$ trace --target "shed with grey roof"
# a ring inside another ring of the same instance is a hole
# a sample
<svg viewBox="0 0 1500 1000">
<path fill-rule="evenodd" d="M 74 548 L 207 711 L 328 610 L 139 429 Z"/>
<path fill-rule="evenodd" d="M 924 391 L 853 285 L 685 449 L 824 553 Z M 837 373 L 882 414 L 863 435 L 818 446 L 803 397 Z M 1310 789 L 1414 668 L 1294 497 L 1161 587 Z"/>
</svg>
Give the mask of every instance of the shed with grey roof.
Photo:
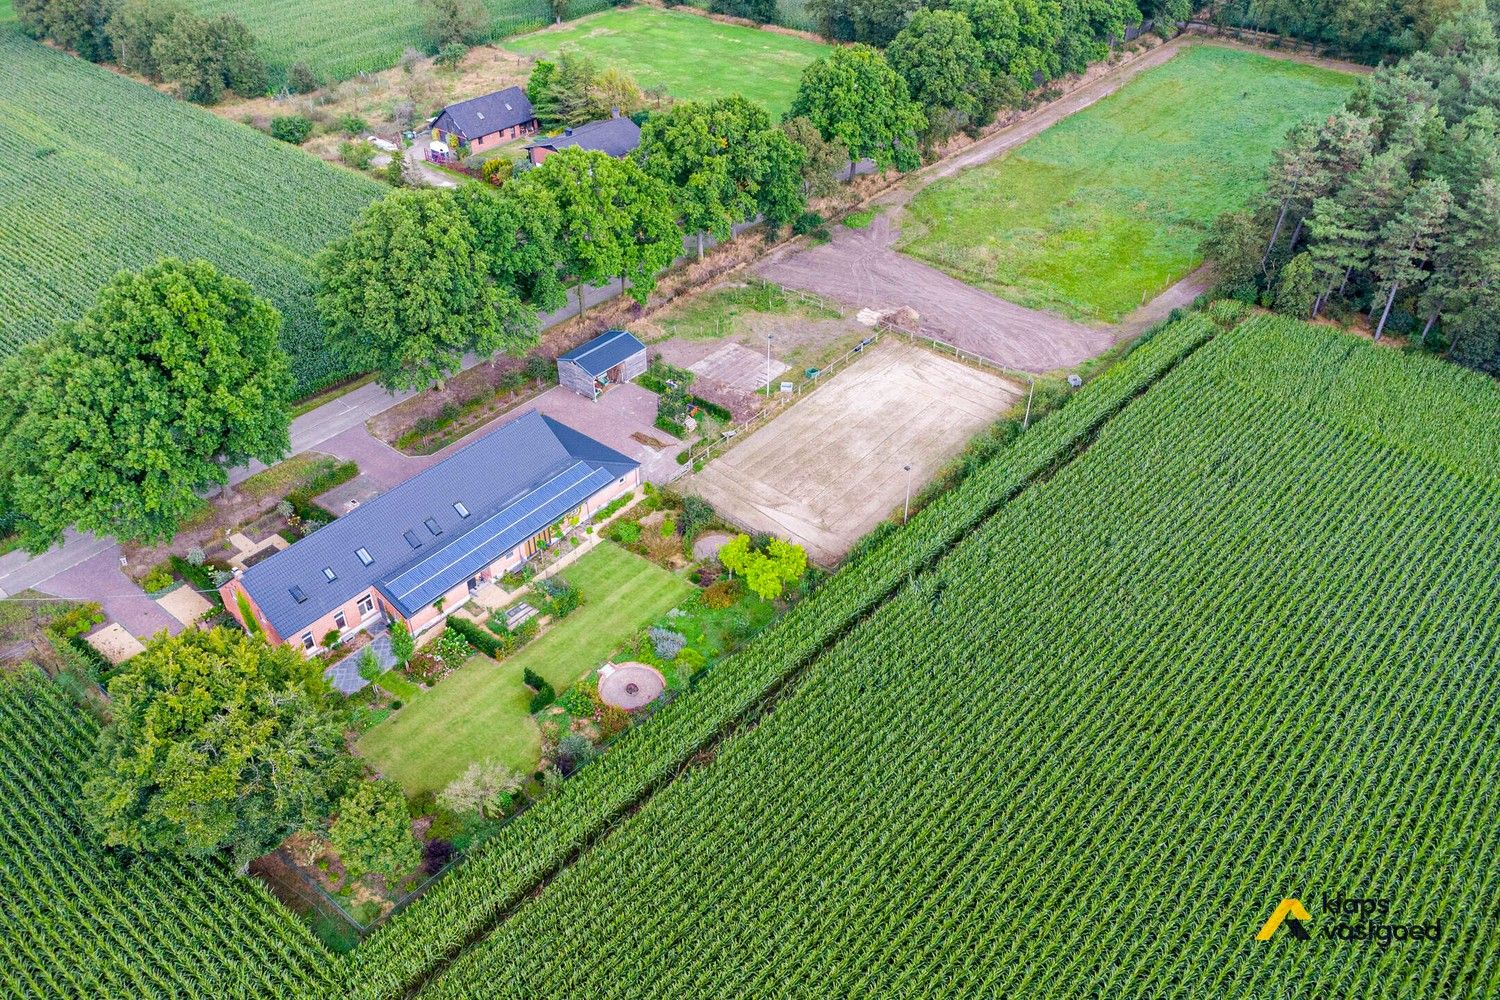
<svg viewBox="0 0 1500 1000">
<path fill-rule="evenodd" d="M 611 329 L 557 358 L 559 382 L 578 393 L 594 400 L 609 386 L 626 382 L 643 373 L 648 365 L 647 347 L 626 330 Z"/>
</svg>

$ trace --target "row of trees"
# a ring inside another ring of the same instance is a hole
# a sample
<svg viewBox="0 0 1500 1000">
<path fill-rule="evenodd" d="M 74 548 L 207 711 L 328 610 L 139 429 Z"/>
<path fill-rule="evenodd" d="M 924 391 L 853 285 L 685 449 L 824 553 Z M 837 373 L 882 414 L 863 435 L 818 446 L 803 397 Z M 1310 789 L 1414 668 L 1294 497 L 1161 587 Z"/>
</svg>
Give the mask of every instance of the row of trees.
<svg viewBox="0 0 1500 1000">
<path fill-rule="evenodd" d="M 252 34 L 238 18 L 225 14 L 204 18 L 174 0 L 15 0 L 17 22 L 33 37 L 49 40 L 94 62 L 115 62 L 127 70 L 155 81 L 173 83 L 183 98 L 202 103 L 216 103 L 228 90 L 244 96 L 257 96 L 267 89 L 267 73 Z"/>
<path fill-rule="evenodd" d="M 1324 44 L 1347 54 L 1373 63 L 1389 57 L 1412 54 L 1429 46 L 1438 28 L 1458 12 L 1463 5 L 1462 0 L 1216 0 L 1209 8 L 1209 18 L 1218 25 L 1253 28 Z"/>
<path fill-rule="evenodd" d="M 455 191 L 401 190 L 370 206 L 348 234 L 331 244 L 317 259 L 318 305 L 331 344 L 353 369 L 375 371 L 381 384 L 391 389 L 422 388 L 459 370 L 465 354 L 523 353 L 539 340 L 538 313 L 562 308 L 568 285 L 577 285 L 581 311 L 585 286 L 615 279 L 630 283 L 629 293 L 642 303 L 654 288 L 658 274 L 681 252 L 681 235 L 667 188 L 632 160 L 616 160 L 598 152 L 568 149 L 498 189 L 468 184 Z"/>
<path fill-rule="evenodd" d="M 1417 336 L 1422 345 L 1447 348 L 1455 359 L 1477 367 L 1500 368 L 1500 152 L 1500 74 L 1495 33 L 1481 0 L 1471 0 L 1433 32 L 1431 48 L 1372 75 L 1339 112 L 1293 130 L 1271 167 L 1264 201 L 1255 211 L 1226 214 L 1217 221 L 1205 249 L 1218 266 L 1224 289 L 1245 298 L 1257 297 L 1287 313 L 1309 316 L 1365 310 L 1377 339 L 1391 328 Z"/>
<path fill-rule="evenodd" d="M 1079 72 L 1105 55 L 1110 44 L 1124 36 L 1126 29 L 1147 19 L 1182 22 L 1192 15 L 1190 0 L 1078 0 L 878 0 L 808 0 L 808 10 L 818 22 L 821 34 L 833 40 L 862 42 L 881 47 L 890 46 L 922 13 L 951 12 L 964 15 L 986 55 L 985 66 L 991 75 L 1011 75 L 1027 88 L 1067 72 Z"/>
</svg>

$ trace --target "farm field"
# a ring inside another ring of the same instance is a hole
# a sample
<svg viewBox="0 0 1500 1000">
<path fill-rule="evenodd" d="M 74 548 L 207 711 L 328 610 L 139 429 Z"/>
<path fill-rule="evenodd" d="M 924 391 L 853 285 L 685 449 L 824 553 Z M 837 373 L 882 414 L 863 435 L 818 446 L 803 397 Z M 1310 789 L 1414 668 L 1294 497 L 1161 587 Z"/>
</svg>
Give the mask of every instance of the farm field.
<svg viewBox="0 0 1500 1000">
<path fill-rule="evenodd" d="M 7 164 L 0 192 L 0 354 L 48 331 L 56 321 L 76 318 L 93 302 L 98 289 L 118 270 L 143 266 L 163 255 L 201 256 L 248 283 L 280 309 L 299 396 L 346 374 L 327 354 L 313 301 L 309 264 L 324 244 L 344 231 L 365 204 L 381 195 L 383 187 L 350 171 L 334 168 L 246 126 L 224 120 L 83 61 L 31 41 L 9 26 L 0 28 L 0 115 L 8 125 L 0 136 L 0 155 Z"/>
<path fill-rule="evenodd" d="M 1200 264 L 1198 248 L 1207 227 L 1220 212 L 1242 206 L 1263 183 L 1264 172 L 1287 130 L 1301 120 L 1337 108 L 1356 81 L 1351 75 L 1201 43 L 1191 46 L 1086 110 L 1070 116 L 1008 154 L 927 186 L 909 202 L 897 248 L 966 282 L 1027 307 L 1050 310 L 1081 321 L 1115 322 Z"/>
<path fill-rule="evenodd" d="M 561 573 L 580 590 L 585 603 L 560 623 L 500 663 L 480 655 L 410 701 L 404 708 L 362 736 L 357 748 L 387 776 L 400 782 L 409 795 L 440 790 L 473 762 L 491 757 L 525 775 L 536 769 L 540 738 L 529 712 L 531 693 L 522 682 L 523 671 L 530 667 L 561 692 L 597 665 L 628 635 L 692 593 L 692 584 L 611 543 L 602 543 Z"/>
<path fill-rule="evenodd" d="M 699 494 L 727 519 L 751 530 L 771 533 L 803 545 L 814 562 L 826 566 L 836 564 L 857 540 L 902 504 L 910 465 L 912 490 L 917 491 L 974 435 L 995 421 L 1021 395 L 1015 385 L 991 373 L 980 371 L 890 336 L 868 349 L 860 359 L 706 466 L 685 488 Z"/>
<path fill-rule="evenodd" d="M 502 44 L 506 50 L 540 58 L 554 58 L 563 48 L 573 48 L 630 73 L 643 89 L 660 86 L 675 98 L 705 100 L 737 93 L 762 104 L 778 119 L 790 106 L 805 67 L 827 52 L 827 46 L 805 39 L 749 27 L 721 23 L 694 14 L 647 7 L 628 7 L 594 15 L 569 24 L 510 39 Z"/>
<path fill-rule="evenodd" d="M 28 667 L 14 675 L 0 673 L 0 840 L 6 861 L 0 872 L 0 919 L 11 954 L 0 973 L 0 986 L 7 997 L 147 997 L 214 998 L 334 994 L 335 973 L 328 954 L 296 917 L 254 882 L 217 863 L 142 857 L 131 864 L 94 846 L 76 806 L 84 760 L 93 753 L 98 730 L 90 717 L 75 707 L 62 690 Z"/>
<path fill-rule="evenodd" d="M 951 996 L 1302 996 L 1336 982 L 1342 995 L 1483 997 L 1500 990 L 1500 935 L 1490 918 L 1500 867 L 1490 832 L 1500 820 L 1500 689 L 1493 676 L 1500 643 L 1499 549 L 1500 490 L 1492 459 L 1500 408 L 1493 381 L 1294 321 L 1262 316 L 1216 336 L 1107 421 L 1084 452 L 1023 490 L 809 665 L 774 710 L 655 794 L 439 976 L 423 997 L 776 995 Z M 1394 923 L 1442 922 L 1443 941 L 1384 947 L 1355 942 L 1253 939 L 1282 897 L 1307 902 L 1314 936 L 1335 924 L 1321 900 L 1340 894 L 1388 897 Z M 1018 440 L 1021 451 L 1053 421 L 1071 421 L 1072 403 Z M 1446 438 L 1454 409 L 1474 416 L 1478 426 Z M 737 682 L 726 663 L 695 698 Z M 767 635 L 797 644 L 795 615 Z M 1194 316 L 1177 325 L 1190 338 L 1210 321 Z"/>
<path fill-rule="evenodd" d="M 307 62 L 325 83 L 395 66 L 407 46 L 426 52 L 432 47 L 424 28 L 424 5 L 406 0 L 375 0 L 359 3 L 348 0 L 190 0 L 191 7 L 207 14 L 229 13 L 241 18 L 257 38 L 262 55 L 277 78 L 298 61 Z M 482 0 L 491 18 L 492 37 L 499 38 L 516 32 L 541 27 L 551 22 L 550 8 L 544 0 Z M 605 0 L 582 0 L 569 4 L 568 16 L 577 17 L 606 7 Z"/>
</svg>

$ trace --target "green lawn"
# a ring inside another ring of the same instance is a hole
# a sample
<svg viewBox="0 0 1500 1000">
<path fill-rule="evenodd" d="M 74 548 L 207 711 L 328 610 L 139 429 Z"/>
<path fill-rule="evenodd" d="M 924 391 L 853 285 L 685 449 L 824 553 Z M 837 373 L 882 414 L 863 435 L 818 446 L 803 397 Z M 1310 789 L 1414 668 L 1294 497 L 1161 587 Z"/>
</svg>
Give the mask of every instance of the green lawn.
<svg viewBox="0 0 1500 1000">
<path fill-rule="evenodd" d="M 563 26 L 512 39 L 502 47 L 521 54 L 554 58 L 563 47 L 574 48 L 630 73 L 643 88 L 660 86 L 679 99 L 706 99 L 738 93 L 761 103 L 777 118 L 789 107 L 805 67 L 828 51 L 827 46 L 801 38 L 748 27 L 724 24 L 694 14 L 644 7 L 611 10 Z"/>
<path fill-rule="evenodd" d="M 1260 187 L 1273 152 L 1294 123 L 1337 107 L 1356 82 L 1351 75 L 1215 46 L 1195 45 L 1088 109 L 1069 117 L 1009 154 L 927 187 L 910 203 L 898 248 L 968 282 L 1026 306 L 1056 311 L 1086 321 L 1116 321 L 1200 264 L 1198 248 L 1206 227 L 1220 212 L 1244 205 Z"/>
<path fill-rule="evenodd" d="M 492 758 L 526 775 L 535 768 L 539 755 L 539 733 L 528 712 L 531 693 L 521 681 L 524 669 L 530 667 L 560 691 L 603 662 L 618 645 L 658 615 L 684 600 L 694 589 L 687 581 L 611 543 L 603 543 L 562 573 L 584 594 L 584 606 L 513 656 L 499 663 L 479 655 L 429 690 L 418 693 L 402 709 L 361 736 L 358 751 L 411 794 L 440 790 L 474 761 Z"/>
</svg>

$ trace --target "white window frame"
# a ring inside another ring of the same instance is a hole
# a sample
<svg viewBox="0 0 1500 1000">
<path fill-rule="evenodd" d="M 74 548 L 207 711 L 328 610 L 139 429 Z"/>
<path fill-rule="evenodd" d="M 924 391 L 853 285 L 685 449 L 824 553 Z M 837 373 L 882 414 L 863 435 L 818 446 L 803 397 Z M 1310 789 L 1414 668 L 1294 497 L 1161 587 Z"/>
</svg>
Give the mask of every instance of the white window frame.
<svg viewBox="0 0 1500 1000">
<path fill-rule="evenodd" d="M 344 612 L 340 609 L 334 614 L 334 626 L 340 630 L 347 628 L 347 621 Z"/>
<path fill-rule="evenodd" d="M 309 631 L 304 633 L 301 638 L 302 645 L 304 649 L 310 651 L 315 648 L 316 644 L 313 634 Z"/>
<path fill-rule="evenodd" d="M 362 618 L 367 616 L 373 613 L 375 609 L 375 604 L 372 593 L 367 593 L 358 600 L 357 607 L 358 611 Z"/>
</svg>

